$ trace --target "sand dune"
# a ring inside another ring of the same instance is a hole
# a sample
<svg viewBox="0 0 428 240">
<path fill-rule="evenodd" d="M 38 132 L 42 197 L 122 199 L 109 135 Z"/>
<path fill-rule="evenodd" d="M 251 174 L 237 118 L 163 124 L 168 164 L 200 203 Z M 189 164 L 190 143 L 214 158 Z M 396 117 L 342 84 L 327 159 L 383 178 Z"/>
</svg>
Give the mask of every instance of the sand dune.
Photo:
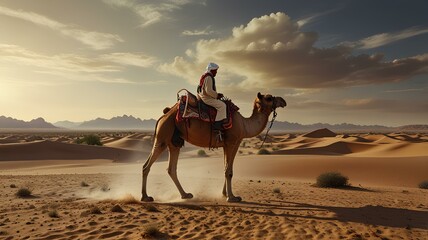
<svg viewBox="0 0 428 240">
<path fill-rule="evenodd" d="M 317 138 L 331 137 L 335 137 L 337 134 L 329 130 L 330 129 L 322 128 L 324 129 L 319 129 L 303 135 L 304 137 Z"/>
<path fill-rule="evenodd" d="M 376 157 L 377 156 L 402 157 L 427 156 L 428 142 L 425 134 L 415 134 L 409 135 L 400 133 L 382 134 L 337 134 L 327 129 L 320 129 L 309 133 L 297 135 L 293 134 L 269 135 L 266 139 L 264 147 L 274 154 L 287 155 L 339 155 Z M 124 161 L 139 160 L 144 160 L 152 148 L 152 136 L 145 133 L 137 133 L 119 134 L 103 134 L 102 141 L 105 146 L 101 148 L 71 144 L 77 136 L 48 136 L 44 137 L 35 135 L 8 135 L 0 138 L 0 160 L 60 159 L 112 159 Z M 240 154 L 247 154 L 256 153 L 264 137 L 261 135 L 254 138 L 244 140 L 240 149 Z M 187 143 L 182 150 L 182 157 L 195 157 L 200 148 Z M 167 154 L 163 154 L 162 159 L 167 158 Z M 40 139 L 49 139 L 49 141 L 41 141 Z"/>
<path fill-rule="evenodd" d="M 105 145 L 114 148 L 126 149 L 131 150 L 137 150 L 145 152 L 150 152 L 152 148 L 152 144 L 151 136 L 149 136 L 138 134 L 134 134 L 129 136 L 121 138 L 117 140 L 106 143 Z"/>
<path fill-rule="evenodd" d="M 0 145 L 0 161 L 25 160 L 50 160 L 73 159 L 108 159 L 116 161 L 126 161 L 144 158 L 149 154 L 139 151 L 131 151 L 124 149 L 113 148 L 100 146 L 93 146 L 73 144 L 43 140 L 44 141 L 38 141 L 27 143 L 22 143 L 4 144 Z"/>
</svg>

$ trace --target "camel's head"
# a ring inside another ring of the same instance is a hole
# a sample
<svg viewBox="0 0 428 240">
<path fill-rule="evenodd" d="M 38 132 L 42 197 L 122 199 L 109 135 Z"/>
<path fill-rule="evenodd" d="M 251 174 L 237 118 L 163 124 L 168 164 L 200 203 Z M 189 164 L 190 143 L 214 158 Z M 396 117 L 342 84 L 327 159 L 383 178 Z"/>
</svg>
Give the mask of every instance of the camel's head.
<svg viewBox="0 0 428 240">
<path fill-rule="evenodd" d="M 277 97 L 273 96 L 270 94 L 264 94 L 264 95 L 259 92 L 256 99 L 255 100 L 255 108 L 257 108 L 259 112 L 262 112 L 268 115 L 278 107 L 282 107 L 283 108 L 287 105 L 285 100 L 281 97 Z"/>
</svg>

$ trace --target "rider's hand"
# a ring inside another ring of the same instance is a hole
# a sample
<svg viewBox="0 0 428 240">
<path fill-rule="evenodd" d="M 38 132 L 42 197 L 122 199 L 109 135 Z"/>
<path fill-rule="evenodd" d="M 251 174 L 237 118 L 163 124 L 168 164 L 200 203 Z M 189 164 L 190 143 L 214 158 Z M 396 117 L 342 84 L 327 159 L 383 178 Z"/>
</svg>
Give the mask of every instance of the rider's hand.
<svg viewBox="0 0 428 240">
<path fill-rule="evenodd" d="M 225 96 L 221 93 L 218 93 L 217 98 L 218 99 L 220 99 L 224 97 Z"/>
</svg>

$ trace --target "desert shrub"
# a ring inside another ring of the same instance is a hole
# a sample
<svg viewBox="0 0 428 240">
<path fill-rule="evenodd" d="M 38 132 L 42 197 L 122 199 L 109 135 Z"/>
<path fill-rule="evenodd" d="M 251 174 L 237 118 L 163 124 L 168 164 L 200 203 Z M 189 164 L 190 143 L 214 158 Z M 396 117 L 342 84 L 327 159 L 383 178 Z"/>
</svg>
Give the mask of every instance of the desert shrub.
<svg viewBox="0 0 428 240">
<path fill-rule="evenodd" d="M 270 151 L 264 148 L 263 148 L 259 150 L 257 154 L 262 155 L 270 154 Z"/>
<path fill-rule="evenodd" d="M 124 210 L 120 205 L 116 204 L 117 205 L 114 205 L 111 209 L 112 212 L 117 212 L 122 213 L 126 212 Z"/>
<path fill-rule="evenodd" d="M 87 187 L 90 185 L 84 181 L 83 180 L 80 184 L 81 187 Z"/>
<path fill-rule="evenodd" d="M 48 214 L 49 217 L 54 218 L 59 218 L 59 214 L 58 214 L 57 210 L 53 209 L 55 210 L 51 210 Z"/>
<path fill-rule="evenodd" d="M 161 235 L 161 233 L 158 228 L 157 226 L 150 224 L 145 226 L 144 225 L 142 236 L 145 238 L 155 238 Z"/>
<path fill-rule="evenodd" d="M 5 231 L 1 230 L 0 230 L 0 236 L 5 235 L 9 234 Z"/>
<path fill-rule="evenodd" d="M 31 193 L 32 193 L 31 190 L 30 190 L 27 188 L 20 188 L 16 193 L 15 195 L 18 197 L 23 198 L 27 198 L 32 196 Z"/>
<path fill-rule="evenodd" d="M 84 143 L 88 145 L 96 145 L 100 146 L 104 145 L 102 144 L 99 136 L 91 134 L 92 135 L 87 135 L 82 138 L 77 138 L 74 142 L 78 144 L 82 144 Z"/>
<path fill-rule="evenodd" d="M 89 210 L 91 211 L 88 211 L 92 214 L 102 214 L 101 210 L 98 208 L 100 207 L 94 206 Z"/>
<path fill-rule="evenodd" d="M 424 189 L 428 189 L 428 180 L 424 181 L 420 183 L 419 182 L 419 186 L 418 184 L 419 188 Z"/>
<path fill-rule="evenodd" d="M 275 193 L 280 193 L 280 191 L 281 193 L 280 188 L 274 188 L 273 191 Z"/>
<path fill-rule="evenodd" d="M 199 151 L 198 149 L 197 155 L 201 157 L 205 157 L 208 156 L 204 150 L 200 149 Z"/>
<path fill-rule="evenodd" d="M 16 188 L 18 187 L 14 184 L 12 184 L 11 183 L 10 188 Z"/>
<path fill-rule="evenodd" d="M 345 176 L 344 176 L 337 172 L 328 172 L 320 175 L 317 178 L 316 186 L 326 188 L 337 188 L 344 187 L 348 186 L 348 178 Z"/>
</svg>

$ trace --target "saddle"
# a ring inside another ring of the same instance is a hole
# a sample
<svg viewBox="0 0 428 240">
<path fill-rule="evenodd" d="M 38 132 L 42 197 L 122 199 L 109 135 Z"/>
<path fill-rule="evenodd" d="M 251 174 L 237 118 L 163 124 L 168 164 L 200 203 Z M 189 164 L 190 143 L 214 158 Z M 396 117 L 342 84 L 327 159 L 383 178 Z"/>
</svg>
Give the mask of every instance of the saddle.
<svg viewBox="0 0 428 240">
<path fill-rule="evenodd" d="M 194 94 L 185 89 L 181 89 L 177 94 L 178 105 L 178 109 L 176 117 L 176 121 L 180 122 L 184 120 L 192 118 L 200 120 L 206 122 L 214 123 L 217 112 L 215 108 L 206 104 L 201 100 L 197 98 Z M 223 129 L 230 129 L 232 126 L 232 118 L 235 112 L 240 108 L 233 104 L 231 100 L 227 99 L 228 100 L 221 100 L 226 103 L 227 111 L 227 120 L 225 124 L 223 124 Z"/>
</svg>

